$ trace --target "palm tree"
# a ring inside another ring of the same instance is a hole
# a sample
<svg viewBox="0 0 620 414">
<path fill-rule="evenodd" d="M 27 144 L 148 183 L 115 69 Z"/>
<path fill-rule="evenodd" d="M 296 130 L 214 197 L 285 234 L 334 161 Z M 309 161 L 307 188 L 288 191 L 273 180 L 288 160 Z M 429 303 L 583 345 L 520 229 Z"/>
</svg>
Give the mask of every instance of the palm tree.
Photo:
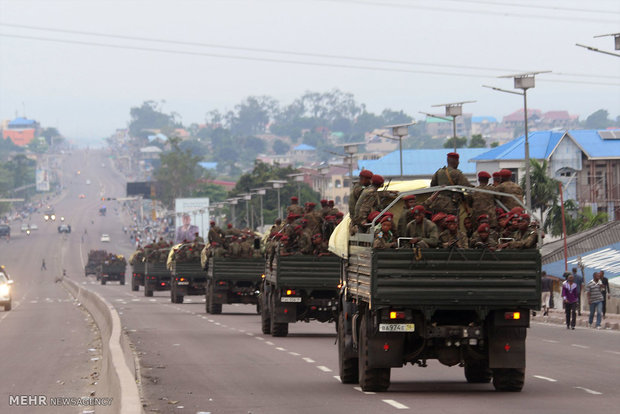
<svg viewBox="0 0 620 414">
<path fill-rule="evenodd" d="M 578 219 L 579 221 L 579 231 L 583 231 L 597 226 L 605 223 L 608 221 L 608 217 L 607 213 L 601 212 L 597 212 L 597 214 L 593 214 L 591 207 L 588 206 L 581 209 Z"/>
<path fill-rule="evenodd" d="M 557 203 L 559 192 L 559 182 L 551 177 L 547 176 L 548 164 L 547 160 L 543 160 L 542 164 L 535 159 L 530 159 L 531 172 L 530 170 L 532 209 L 535 210 L 540 210 L 540 216 L 542 217 L 544 212 L 551 206 L 555 205 Z M 523 177 L 521 181 L 521 187 L 525 188 L 525 177 Z"/>
<path fill-rule="evenodd" d="M 556 204 L 551 207 L 543 226 L 544 230 L 554 236 L 561 236 L 563 232 L 562 229 L 562 213 L 560 204 Z M 573 234 L 579 231 L 579 214 L 577 206 L 574 200 L 566 200 L 564 203 L 566 230 L 567 235 Z"/>
</svg>

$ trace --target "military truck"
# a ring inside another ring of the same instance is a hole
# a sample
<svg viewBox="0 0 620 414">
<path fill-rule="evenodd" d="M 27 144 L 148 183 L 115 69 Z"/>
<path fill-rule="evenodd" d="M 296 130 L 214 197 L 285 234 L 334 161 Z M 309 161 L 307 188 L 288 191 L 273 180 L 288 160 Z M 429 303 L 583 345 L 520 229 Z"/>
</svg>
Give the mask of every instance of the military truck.
<svg viewBox="0 0 620 414">
<path fill-rule="evenodd" d="M 288 336 L 288 324 L 301 321 L 317 320 L 321 322 L 331 322 L 337 320 L 338 288 L 340 280 L 340 258 L 333 255 L 316 256 L 312 255 L 298 255 L 282 256 L 277 251 L 272 262 L 266 264 L 265 277 L 260 289 L 261 301 L 261 327 L 264 334 L 270 334 L 275 337 Z"/>
<path fill-rule="evenodd" d="M 220 314 L 222 310 L 222 305 L 238 303 L 245 304 L 258 304 L 258 293 L 265 267 L 263 258 L 260 253 L 260 240 L 256 239 L 254 245 L 254 252 L 253 256 L 237 257 L 214 256 L 208 245 L 203 251 L 201 262 L 207 276 L 206 289 L 206 312 L 212 314 Z"/>
<path fill-rule="evenodd" d="M 139 287 L 144 285 L 145 262 L 144 251 L 143 249 L 139 248 L 130 256 L 129 262 L 132 266 L 132 270 L 131 287 L 132 291 L 139 291 Z"/>
<path fill-rule="evenodd" d="M 147 298 L 153 296 L 154 291 L 163 291 L 170 290 L 170 282 L 171 276 L 169 271 L 166 266 L 167 255 L 168 255 L 170 248 L 168 247 L 145 247 L 145 276 L 144 293 Z"/>
<path fill-rule="evenodd" d="M 105 286 L 108 281 L 119 281 L 121 285 L 125 285 L 125 274 L 127 262 L 123 255 L 115 255 L 111 254 L 99 265 L 100 269 L 99 272 L 100 276 L 101 284 Z"/>
<path fill-rule="evenodd" d="M 107 257 L 108 255 L 107 251 L 103 250 L 90 250 L 88 254 L 87 263 L 85 266 L 85 276 L 92 274 L 96 275 L 96 279 L 100 281 L 101 275 L 100 270 L 101 270 L 100 266 Z"/>
<path fill-rule="evenodd" d="M 183 303 L 185 295 L 205 295 L 206 275 L 202 268 L 200 258 L 200 254 L 204 247 L 204 243 L 185 243 L 174 246 L 170 250 L 167 261 L 167 267 L 171 274 L 171 281 L 170 286 L 172 303 Z"/>
<path fill-rule="evenodd" d="M 467 249 L 449 248 L 441 249 L 406 247 L 395 249 L 373 249 L 373 233 L 357 233 L 347 241 L 345 252 L 336 252 L 343 257 L 341 297 L 338 309 L 338 351 L 341 383 L 359 383 L 363 391 L 384 391 L 390 386 L 390 369 L 410 364 L 426 368 L 428 359 L 436 359 L 446 366 L 463 365 L 466 381 L 472 383 L 492 383 L 497 391 L 520 391 L 524 385 L 526 332 L 530 322 L 530 312 L 540 308 L 540 279 L 541 257 L 538 248 L 518 250 Z M 450 186 L 440 190 L 462 193 L 476 190 Z M 439 190 L 432 188 L 400 194 L 399 198 L 405 195 Z M 330 250 L 335 251 L 336 242 L 330 239 Z"/>
</svg>

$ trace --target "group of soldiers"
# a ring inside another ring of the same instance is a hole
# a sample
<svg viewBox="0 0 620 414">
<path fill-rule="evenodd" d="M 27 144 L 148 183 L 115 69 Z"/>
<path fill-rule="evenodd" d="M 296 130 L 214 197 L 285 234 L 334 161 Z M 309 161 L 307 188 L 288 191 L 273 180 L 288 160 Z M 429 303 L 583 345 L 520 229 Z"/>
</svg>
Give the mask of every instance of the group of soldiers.
<svg viewBox="0 0 620 414">
<path fill-rule="evenodd" d="M 404 245 L 411 245 L 422 248 L 486 248 L 492 250 L 510 248 L 534 248 L 538 241 L 537 223 L 532 223 L 529 215 L 525 213 L 517 200 L 523 201 L 523 192 L 520 186 L 512 181 L 512 172 L 506 168 L 493 174 L 483 171 L 478 174 L 479 185 L 474 188 L 506 194 L 499 195 L 481 191 L 465 193 L 446 190 L 436 192 L 424 200 L 416 201 L 416 195 L 403 196 L 404 208 L 396 224 L 393 213 L 386 212 L 372 230 L 371 225 L 387 205 L 398 195 L 394 192 L 380 189 L 384 184 L 384 178 L 367 170 L 360 171 L 360 181 L 353 186 L 349 202 L 351 218 L 350 233 L 365 232 L 374 232 L 375 236 L 373 244 L 374 248 L 391 248 L 398 247 L 398 240 L 401 236 Z M 448 186 L 473 187 L 458 167 L 460 156 L 456 153 L 448 153 L 447 158 L 447 165 L 439 169 L 431 178 L 431 187 Z M 462 211 L 465 217 L 461 222 Z M 493 184 L 488 183 L 493 177 Z"/>
<path fill-rule="evenodd" d="M 222 230 L 219 226 L 216 225 L 215 221 L 211 221 L 208 236 L 209 245 L 205 254 L 210 257 L 239 257 L 243 258 L 260 257 L 260 243 L 257 235 L 249 229 L 242 229 L 235 228 L 232 224 L 228 224 L 226 230 Z"/>
</svg>

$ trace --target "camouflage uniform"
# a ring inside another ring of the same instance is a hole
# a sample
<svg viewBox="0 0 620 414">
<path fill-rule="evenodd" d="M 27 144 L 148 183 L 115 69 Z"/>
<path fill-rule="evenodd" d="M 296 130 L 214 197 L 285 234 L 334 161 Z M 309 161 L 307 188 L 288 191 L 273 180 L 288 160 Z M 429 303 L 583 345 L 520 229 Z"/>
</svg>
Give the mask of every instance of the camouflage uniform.
<svg viewBox="0 0 620 414">
<path fill-rule="evenodd" d="M 496 248 L 498 243 L 497 240 L 497 234 L 492 228 L 489 232 L 488 238 L 483 241 L 478 232 L 474 232 L 469 242 L 470 248 L 474 248 L 478 249 L 485 248 Z"/>
<path fill-rule="evenodd" d="M 405 207 L 401 213 L 401 214 L 398 221 L 397 230 L 398 235 L 403 235 L 405 234 L 408 223 L 414 219 L 410 208 Z"/>
<path fill-rule="evenodd" d="M 385 233 L 380 230 L 374 234 L 375 236 L 373 244 L 373 249 L 379 249 L 394 248 L 396 245 L 396 237 L 391 230 Z"/>
<path fill-rule="evenodd" d="M 303 254 L 312 254 L 313 250 L 313 247 L 311 237 L 312 233 L 307 229 L 305 229 L 298 237 L 298 241 L 299 251 Z"/>
<path fill-rule="evenodd" d="M 489 223 L 491 227 L 495 227 L 497 223 L 495 211 L 495 195 L 479 192 L 472 192 L 471 196 L 472 202 L 472 216 L 473 220 L 477 220 L 480 215 L 485 214 L 489 215 Z M 492 191 L 496 191 L 496 188 L 489 184 L 485 185 L 480 185 L 475 188 Z"/>
<path fill-rule="evenodd" d="M 358 201 L 363 191 L 363 190 L 368 187 L 363 186 L 360 182 L 355 182 L 351 190 L 351 191 L 348 203 L 348 207 L 350 215 L 353 215 L 357 201 Z"/>
<path fill-rule="evenodd" d="M 287 216 L 289 214 L 293 214 L 302 215 L 304 214 L 304 210 L 302 206 L 298 204 L 290 204 L 286 209 Z"/>
<path fill-rule="evenodd" d="M 448 228 L 442 232 L 439 236 L 440 247 L 448 248 L 452 247 L 465 248 L 469 248 L 469 242 L 467 236 L 463 231 L 457 230 L 456 234 L 452 234 Z"/>
<path fill-rule="evenodd" d="M 439 237 L 437 227 L 434 223 L 427 219 L 423 219 L 423 222 L 419 224 L 414 220 L 410 222 L 407 226 L 406 230 L 405 237 L 413 237 L 411 238 L 419 237 L 423 240 L 417 243 L 417 247 L 426 248 L 433 247 L 437 247 L 439 241 Z"/>
<path fill-rule="evenodd" d="M 509 243 L 508 248 L 515 249 L 527 249 L 536 247 L 538 239 L 538 234 L 535 228 L 531 226 L 523 233 L 518 230 L 513 234 L 514 241 Z"/>
<path fill-rule="evenodd" d="M 328 249 L 328 242 L 323 241 L 319 244 L 313 244 L 313 252 L 312 252 L 315 256 L 322 255 L 331 254 Z"/>
<path fill-rule="evenodd" d="M 365 221 L 370 213 L 371 212 L 379 209 L 380 205 L 380 201 L 376 186 L 372 185 L 364 189 L 359 199 L 356 204 L 355 213 L 352 219 L 352 224 L 359 225 Z"/>
<path fill-rule="evenodd" d="M 209 229 L 208 235 L 208 239 L 209 243 L 216 242 L 219 244 L 223 244 L 223 236 L 222 232 L 220 228 L 216 226 L 214 226 Z"/>
<path fill-rule="evenodd" d="M 237 240 L 231 240 L 228 245 L 227 254 L 231 257 L 239 257 L 241 252 L 241 247 Z"/>
<path fill-rule="evenodd" d="M 431 187 L 438 186 L 446 186 L 457 185 L 469 187 L 473 187 L 460 170 L 448 166 L 444 166 L 435 172 L 431 180 Z M 452 214 L 457 215 L 459 204 L 462 200 L 462 195 L 448 191 L 438 193 L 436 200 L 435 198 L 430 207 L 434 213 L 442 211 L 448 214 Z"/>
<path fill-rule="evenodd" d="M 519 185 L 514 182 L 510 181 L 504 181 L 496 187 L 496 191 L 514 195 L 521 201 L 523 201 L 523 190 Z M 508 210 L 510 210 L 515 207 L 520 206 L 512 197 L 503 196 L 499 197 L 502 204 L 504 204 Z"/>
<path fill-rule="evenodd" d="M 313 210 L 308 212 L 303 217 L 308 221 L 307 228 L 313 234 L 320 232 L 322 221 L 321 213 L 317 211 Z"/>
</svg>

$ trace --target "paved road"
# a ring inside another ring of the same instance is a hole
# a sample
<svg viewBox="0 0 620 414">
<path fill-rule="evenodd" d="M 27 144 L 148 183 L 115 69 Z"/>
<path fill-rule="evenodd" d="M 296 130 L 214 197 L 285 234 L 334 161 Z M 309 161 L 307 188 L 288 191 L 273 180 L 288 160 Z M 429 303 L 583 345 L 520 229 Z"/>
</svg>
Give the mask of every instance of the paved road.
<svg viewBox="0 0 620 414">
<path fill-rule="evenodd" d="M 103 295 L 119 311 L 124 328 L 128 333 L 139 355 L 146 412 L 171 413 L 339 413 L 346 412 L 373 413 L 411 412 L 420 413 L 551 413 L 616 412 L 620 402 L 616 389 L 620 378 L 620 333 L 616 331 L 598 331 L 579 328 L 571 332 L 557 325 L 535 323 L 529 331 L 526 384 L 522 393 L 496 393 L 490 384 L 466 384 L 462 368 L 442 366 L 432 360 L 428 368 L 408 367 L 392 370 L 392 385 L 386 394 L 363 393 L 354 386 L 341 384 L 337 377 L 337 354 L 334 324 L 292 324 L 287 338 L 274 338 L 260 334 L 260 320 L 252 305 L 225 305 L 221 315 L 206 315 L 203 297 L 186 297 L 185 304 L 171 304 L 168 292 L 156 292 L 153 298 L 144 297 L 143 291 L 132 292 L 129 285 L 121 286 L 113 282 L 103 286 L 82 275 L 78 254 L 67 265 L 70 277 Z M 112 247 L 126 254 L 132 249 L 121 231 L 123 216 L 111 214 L 87 224 L 89 233 L 105 230 L 112 235 Z M 101 177 L 101 185 L 111 194 L 122 189 L 122 183 Z M 75 233 L 72 247 L 83 250 L 98 246 L 98 240 L 87 240 L 83 245 Z"/>
</svg>

